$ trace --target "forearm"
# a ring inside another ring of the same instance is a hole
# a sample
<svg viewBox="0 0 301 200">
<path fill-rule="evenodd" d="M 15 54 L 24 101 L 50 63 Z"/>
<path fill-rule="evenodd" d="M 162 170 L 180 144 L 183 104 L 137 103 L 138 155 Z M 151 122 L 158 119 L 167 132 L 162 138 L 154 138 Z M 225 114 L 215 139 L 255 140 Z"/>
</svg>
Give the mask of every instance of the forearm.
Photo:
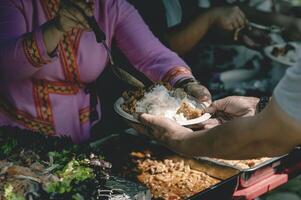
<svg viewBox="0 0 301 200">
<path fill-rule="evenodd" d="M 181 153 L 192 157 L 197 156 L 201 156 L 218 158 L 234 160 L 246 159 L 250 159 L 262 157 L 272 157 L 282 155 L 290 150 L 279 143 L 274 142 L 269 139 L 265 139 L 257 137 L 258 133 L 254 127 L 250 126 L 252 119 L 248 117 L 248 119 L 239 120 L 225 124 L 225 125 L 214 128 L 204 134 L 200 133 L 196 135 L 189 138 L 181 144 Z"/>
<path fill-rule="evenodd" d="M 148 77 L 151 81 L 155 82 L 162 81 L 167 82 L 173 85 L 178 81 L 183 78 L 193 78 L 192 74 L 186 63 L 181 59 L 177 55 L 162 44 L 160 42 L 150 31 L 136 10 L 125 1 L 122 1 L 121 11 L 123 14 L 120 18 L 116 19 L 118 24 L 116 28 L 115 35 L 115 40 L 117 45 L 122 51 L 126 56 L 134 67 Z"/>
<path fill-rule="evenodd" d="M 259 141 L 251 143 L 247 145 L 242 149 L 241 149 L 235 157 L 230 155 L 230 159 L 237 159 L 241 160 L 246 159 L 250 159 L 264 157 L 275 157 L 283 155 L 291 151 L 293 147 L 294 146 L 286 146 L 281 142 L 275 142 L 268 140 L 262 140 L 264 141 Z"/>
<path fill-rule="evenodd" d="M 207 131 L 198 131 L 188 135 L 181 143 L 178 143 L 179 147 L 175 147 L 175 149 L 180 149 L 181 152 L 178 152 L 190 156 L 200 156 L 221 158 L 228 159 L 238 159 L 241 155 L 241 149 L 256 141 L 257 138 L 251 137 L 249 135 L 255 135 L 251 132 L 255 132 L 254 128 L 251 128 L 253 123 L 253 118 L 241 118 L 211 129 Z"/>
<path fill-rule="evenodd" d="M 253 117 L 240 118 L 227 123 L 207 131 L 201 131 L 194 134 L 190 134 L 180 143 L 176 143 L 177 147 L 182 152 L 178 152 L 191 156 L 204 156 L 231 159 L 240 159 L 253 158 L 267 156 L 278 156 L 287 153 L 295 146 L 301 143 L 301 125 L 297 122 L 293 120 L 283 112 L 272 99 L 267 107 L 263 112 Z"/>
<path fill-rule="evenodd" d="M 182 55 L 190 51 L 207 33 L 210 29 L 212 25 L 214 22 L 211 11 L 208 11 L 197 16 L 190 21 L 179 25 L 170 29 L 166 34 L 167 41 L 171 49 L 181 55 Z"/>
</svg>

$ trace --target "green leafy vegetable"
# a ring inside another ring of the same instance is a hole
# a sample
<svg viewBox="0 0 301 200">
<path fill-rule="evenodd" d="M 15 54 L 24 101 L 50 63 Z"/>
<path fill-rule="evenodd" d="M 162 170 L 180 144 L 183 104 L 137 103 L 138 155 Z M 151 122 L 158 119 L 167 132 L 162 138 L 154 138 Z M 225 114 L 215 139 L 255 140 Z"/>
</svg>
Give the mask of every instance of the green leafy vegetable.
<svg viewBox="0 0 301 200">
<path fill-rule="evenodd" d="M 50 183 L 47 188 L 47 192 L 50 193 L 54 193 L 63 194 L 67 192 L 71 192 L 73 183 L 78 183 L 85 180 L 95 178 L 95 175 L 90 167 L 84 166 L 85 162 L 84 160 L 82 161 L 78 161 L 74 159 L 73 158 L 66 166 L 63 170 L 63 171 L 59 172 L 58 175 L 60 178 L 60 180 L 55 182 Z"/>
<path fill-rule="evenodd" d="M 23 198 L 23 197 L 19 195 L 14 193 L 13 189 L 14 189 L 12 185 L 8 184 L 6 184 L 4 188 L 4 198 L 7 200 L 25 200 L 25 198 Z"/>
<path fill-rule="evenodd" d="M 7 139 L 3 145 L 0 145 L 0 157 L 4 157 L 8 156 L 12 153 L 14 149 L 17 145 L 17 141 L 12 138 L 8 139 Z"/>
</svg>

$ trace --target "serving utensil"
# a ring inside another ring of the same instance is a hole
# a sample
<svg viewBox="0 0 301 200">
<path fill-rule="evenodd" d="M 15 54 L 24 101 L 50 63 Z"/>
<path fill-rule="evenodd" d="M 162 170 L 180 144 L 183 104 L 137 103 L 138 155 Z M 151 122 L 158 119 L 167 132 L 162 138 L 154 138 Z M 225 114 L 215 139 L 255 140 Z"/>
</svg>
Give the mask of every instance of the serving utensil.
<svg viewBox="0 0 301 200">
<path fill-rule="evenodd" d="M 258 31 L 262 32 L 267 34 L 271 40 L 274 38 L 276 38 L 276 35 L 281 35 L 284 29 L 281 27 L 273 25 L 269 26 L 267 26 L 259 24 L 252 22 L 250 22 L 244 26 L 241 27 L 236 29 L 234 32 L 234 41 L 238 41 L 239 37 L 239 34 L 242 32 Z"/>
<path fill-rule="evenodd" d="M 254 28 L 256 29 L 265 31 L 273 33 L 278 33 L 280 34 L 284 29 L 278 26 L 273 25 L 269 26 L 266 26 L 252 22 L 251 21 L 248 25 L 249 27 Z"/>
<path fill-rule="evenodd" d="M 108 46 L 106 42 L 106 36 L 99 26 L 94 16 L 88 16 L 81 7 L 69 0 L 62 0 L 62 4 L 69 5 L 77 9 L 83 15 L 90 27 L 93 31 L 95 35 L 96 39 L 97 42 L 102 44 L 104 47 L 108 55 L 109 62 L 113 72 L 119 79 L 125 82 L 134 87 L 139 88 L 145 88 L 145 86 L 142 82 L 126 71 L 124 70 L 120 67 L 116 65 L 114 61 L 111 53 L 111 49 Z"/>
</svg>

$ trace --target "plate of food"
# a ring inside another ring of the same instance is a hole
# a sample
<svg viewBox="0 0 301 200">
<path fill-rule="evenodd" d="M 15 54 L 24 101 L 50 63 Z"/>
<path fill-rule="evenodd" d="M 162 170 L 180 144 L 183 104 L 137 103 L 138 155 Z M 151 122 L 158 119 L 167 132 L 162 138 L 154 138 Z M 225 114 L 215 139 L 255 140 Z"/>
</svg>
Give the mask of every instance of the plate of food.
<svg viewBox="0 0 301 200">
<path fill-rule="evenodd" d="M 264 54 L 272 60 L 287 66 L 291 66 L 296 64 L 297 63 L 298 55 L 298 48 L 299 48 L 297 43 L 287 43 L 283 44 L 278 44 L 269 46 L 264 49 Z"/>
<path fill-rule="evenodd" d="M 192 97 L 188 95 L 181 89 L 172 89 L 169 87 L 160 84 L 156 84 L 147 89 L 142 89 L 134 91 L 128 91 L 124 92 L 120 98 L 115 102 L 114 109 L 120 116 L 132 122 L 141 123 L 132 115 L 137 112 L 140 113 L 146 113 L 154 115 L 162 116 L 166 117 L 175 121 L 181 125 L 186 126 L 197 124 L 208 120 L 212 115 L 204 112 L 204 106 L 208 107 L 210 104 L 199 103 Z"/>
</svg>

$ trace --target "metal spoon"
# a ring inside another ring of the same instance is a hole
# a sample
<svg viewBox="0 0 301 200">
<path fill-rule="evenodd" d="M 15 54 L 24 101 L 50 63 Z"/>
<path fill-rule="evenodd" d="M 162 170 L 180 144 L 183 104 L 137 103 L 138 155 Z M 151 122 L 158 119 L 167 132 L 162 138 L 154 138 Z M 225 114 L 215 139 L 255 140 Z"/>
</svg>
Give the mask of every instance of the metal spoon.
<svg viewBox="0 0 301 200">
<path fill-rule="evenodd" d="M 111 67 L 114 74 L 121 80 L 125 82 L 126 82 L 134 87 L 139 88 L 145 88 L 145 85 L 139 80 L 132 75 L 121 68 L 115 65 L 113 58 L 111 54 L 111 50 L 110 49 L 105 42 L 102 42 L 102 43 L 105 48 L 107 52 L 110 64 Z"/>
</svg>

